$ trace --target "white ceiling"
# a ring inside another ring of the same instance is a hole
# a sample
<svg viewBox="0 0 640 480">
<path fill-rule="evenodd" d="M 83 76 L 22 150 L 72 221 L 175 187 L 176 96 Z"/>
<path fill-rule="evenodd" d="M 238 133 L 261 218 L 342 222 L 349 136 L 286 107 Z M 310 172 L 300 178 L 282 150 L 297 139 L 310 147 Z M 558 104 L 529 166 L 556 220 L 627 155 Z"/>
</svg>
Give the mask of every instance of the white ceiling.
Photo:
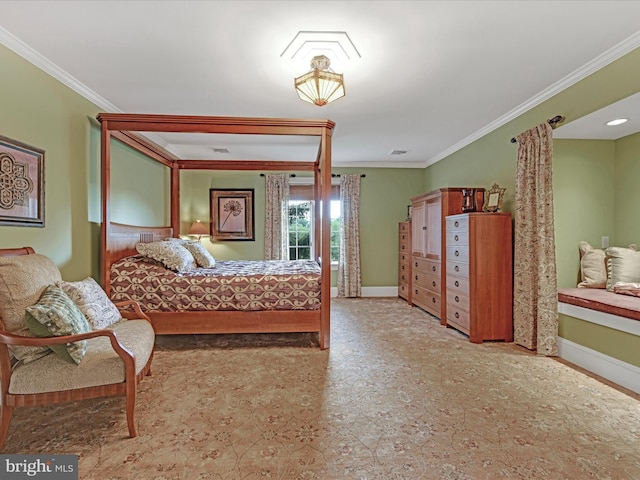
<svg viewBox="0 0 640 480">
<path fill-rule="evenodd" d="M 439 160 L 640 45 L 640 2 L 636 1 L 291 1 L 0 1 L 0 41 L 90 99 L 106 112 L 299 118 L 329 118 L 335 122 L 332 162 L 337 166 L 422 167 Z M 280 56 L 298 31 L 346 31 L 362 57 L 343 67 L 347 96 L 323 108 L 300 101 L 293 88 L 293 76 L 302 75 Z M 307 160 L 316 156 L 316 144 L 287 138 L 268 139 L 239 136 L 157 135 L 152 138 L 182 158 Z M 229 154 L 214 153 L 212 148 L 228 148 Z M 407 150 L 407 155 L 389 155 L 394 150 Z"/>
</svg>

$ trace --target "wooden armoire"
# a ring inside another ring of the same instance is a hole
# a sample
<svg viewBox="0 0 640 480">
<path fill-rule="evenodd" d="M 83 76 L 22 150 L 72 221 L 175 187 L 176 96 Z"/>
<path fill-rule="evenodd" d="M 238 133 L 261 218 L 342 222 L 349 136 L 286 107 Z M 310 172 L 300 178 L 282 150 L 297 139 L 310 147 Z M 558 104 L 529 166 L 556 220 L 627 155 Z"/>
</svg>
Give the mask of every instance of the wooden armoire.
<svg viewBox="0 0 640 480">
<path fill-rule="evenodd" d="M 411 232 L 411 272 L 409 285 L 410 293 L 408 300 L 411 304 L 419 307 L 438 318 L 442 325 L 446 325 L 446 280 L 445 275 L 446 253 L 444 248 L 446 227 L 445 220 L 446 216 L 462 213 L 463 196 L 462 191 L 474 187 L 452 187 L 442 188 L 411 198 L 412 211 Z M 476 188 L 475 202 L 477 211 L 482 209 L 484 194 L 484 188 Z"/>
</svg>

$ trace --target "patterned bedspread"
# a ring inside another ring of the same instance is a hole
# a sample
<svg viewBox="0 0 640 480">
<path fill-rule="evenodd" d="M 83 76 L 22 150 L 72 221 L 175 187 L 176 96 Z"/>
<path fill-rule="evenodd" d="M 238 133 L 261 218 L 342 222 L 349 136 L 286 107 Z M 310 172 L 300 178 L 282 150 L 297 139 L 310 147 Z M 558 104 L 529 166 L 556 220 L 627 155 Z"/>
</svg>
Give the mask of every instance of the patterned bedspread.
<svg viewBox="0 0 640 480">
<path fill-rule="evenodd" d="M 111 297 L 113 301 L 135 300 L 140 303 L 143 310 L 168 312 L 185 311 L 226 310 L 251 311 L 268 310 L 318 310 L 320 306 L 320 266 L 314 261 L 217 261 L 215 267 L 210 269 L 199 268 L 191 272 L 179 274 L 164 267 L 161 263 L 140 255 L 119 259 L 111 265 Z"/>
</svg>

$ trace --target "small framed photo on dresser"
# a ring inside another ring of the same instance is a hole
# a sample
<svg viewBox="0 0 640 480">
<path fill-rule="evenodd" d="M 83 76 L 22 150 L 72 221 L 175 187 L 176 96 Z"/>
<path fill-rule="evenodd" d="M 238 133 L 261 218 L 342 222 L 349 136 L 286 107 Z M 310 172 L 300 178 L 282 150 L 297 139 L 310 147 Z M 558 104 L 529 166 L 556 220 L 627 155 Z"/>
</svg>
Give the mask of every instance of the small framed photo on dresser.
<svg viewBox="0 0 640 480">
<path fill-rule="evenodd" d="M 485 192 L 483 210 L 485 212 L 489 212 L 494 213 L 498 212 L 502 209 L 503 205 L 503 199 L 506 188 L 500 187 L 496 184 L 493 184 L 493 186 Z"/>
</svg>

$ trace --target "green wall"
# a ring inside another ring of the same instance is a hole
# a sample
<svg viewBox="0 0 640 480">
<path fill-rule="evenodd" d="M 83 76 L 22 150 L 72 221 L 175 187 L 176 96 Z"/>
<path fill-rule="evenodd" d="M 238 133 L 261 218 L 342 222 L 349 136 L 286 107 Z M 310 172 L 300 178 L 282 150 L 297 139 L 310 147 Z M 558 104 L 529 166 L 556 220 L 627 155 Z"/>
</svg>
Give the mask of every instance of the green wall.
<svg viewBox="0 0 640 480">
<path fill-rule="evenodd" d="M 616 141 L 615 200 L 615 234 L 616 244 L 624 246 L 633 243 L 640 244 L 640 223 L 638 213 L 638 205 L 640 205 L 640 189 L 637 182 L 640 178 L 640 132 L 623 138 Z"/>
<path fill-rule="evenodd" d="M 64 278 L 71 281 L 91 276 L 97 279 L 99 271 L 99 224 L 101 220 L 100 201 L 100 131 L 95 117 L 101 111 L 98 107 L 0 44 L 0 129 L 0 134 L 45 150 L 45 228 L 0 226 L 0 249 L 30 245 L 38 252 L 48 256 L 58 265 Z M 115 140 L 112 146 L 112 220 L 124 223 L 128 222 L 152 225 L 165 224 L 168 216 L 168 200 L 158 185 L 168 185 L 168 170 L 132 151 Z"/>
<path fill-rule="evenodd" d="M 597 141 L 584 143 L 566 140 L 554 141 L 554 203 L 556 230 L 556 248 L 559 286 L 574 286 L 578 273 L 578 241 L 587 240 L 595 247 L 600 247 L 600 236 L 610 236 L 610 245 L 619 244 L 640 243 L 640 223 L 636 221 L 632 210 L 640 195 L 636 186 L 640 168 L 637 161 L 640 154 L 638 134 L 615 142 Z M 565 124 L 637 92 L 640 85 L 640 49 L 636 49 L 528 111 L 425 170 L 425 190 L 449 186 L 479 185 L 487 187 L 495 183 L 506 188 L 504 210 L 513 212 L 517 147 L 509 139 L 558 114 L 565 116 Z M 635 336 L 618 343 L 619 332 L 606 328 L 583 327 L 586 322 L 573 322 L 570 328 L 563 324 L 565 317 L 560 317 L 560 336 L 625 361 L 640 349 L 640 338 Z M 607 345 L 618 344 L 620 349 L 611 352 Z"/>
<path fill-rule="evenodd" d="M 332 173 L 358 173 L 366 175 L 361 181 L 361 208 L 360 212 L 361 244 L 361 263 L 362 283 L 364 287 L 397 285 L 398 253 L 398 222 L 405 220 L 410 197 L 423 193 L 422 171 L 415 169 L 353 168 L 334 168 Z M 262 259 L 264 250 L 264 220 L 265 188 L 264 178 L 257 172 L 186 171 L 181 173 L 181 233 L 185 234 L 193 221 L 198 220 L 209 221 L 209 188 L 221 188 L 254 189 L 256 238 L 254 242 L 239 241 L 211 242 L 207 239 L 202 239 L 203 245 L 218 259 Z"/>
</svg>

